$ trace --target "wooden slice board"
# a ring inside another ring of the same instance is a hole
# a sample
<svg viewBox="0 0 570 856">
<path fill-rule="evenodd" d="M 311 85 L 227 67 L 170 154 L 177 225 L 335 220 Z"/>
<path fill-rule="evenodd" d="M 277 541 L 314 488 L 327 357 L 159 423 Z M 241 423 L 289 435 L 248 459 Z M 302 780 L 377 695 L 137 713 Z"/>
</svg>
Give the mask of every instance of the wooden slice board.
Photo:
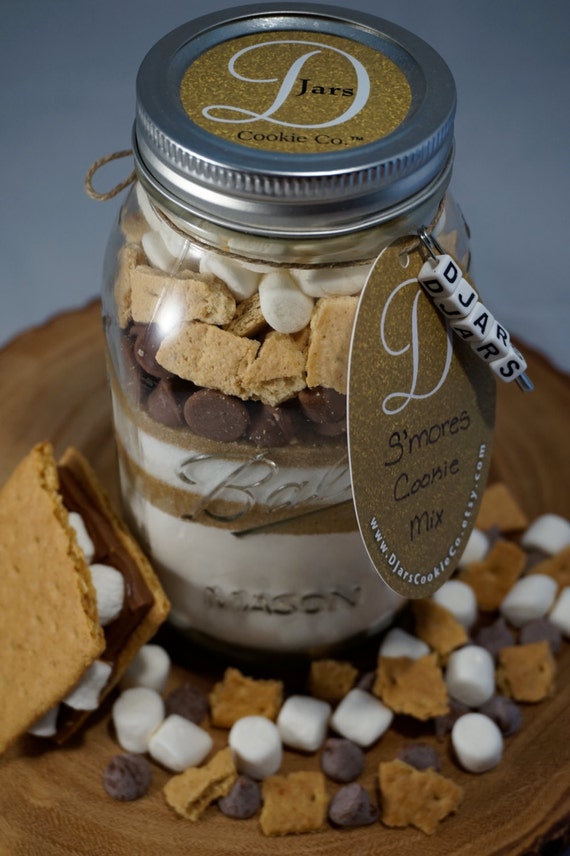
<svg viewBox="0 0 570 856">
<path fill-rule="evenodd" d="M 558 691 L 550 701 L 524 708 L 524 729 L 506 741 L 504 762 L 494 771 L 478 776 L 460 772 L 444 745 L 437 744 L 443 757 L 443 772 L 465 788 L 464 805 L 430 837 L 412 829 L 392 830 L 380 824 L 345 832 L 330 829 L 310 835 L 269 839 L 260 834 L 257 819 L 238 822 L 224 817 L 213 807 L 196 825 L 176 817 L 165 804 L 161 790 L 169 774 L 155 766 L 152 791 L 139 802 L 125 804 L 112 801 L 101 788 L 104 765 L 118 751 L 109 722 L 109 707 L 99 712 L 81 737 L 62 749 L 24 737 L 0 760 L 0 856 L 114 856 L 131 853 L 140 856 L 226 856 L 281 856 L 341 856 L 349 847 L 362 856 L 394 856 L 414 852 L 427 856 L 503 856 L 539 852 L 546 843 L 570 834 L 570 646 L 567 642 L 559 660 Z M 118 497 L 109 396 L 106 383 L 99 303 L 94 303 L 83 309 L 58 316 L 42 327 L 25 332 L 0 352 L 0 483 L 37 440 L 50 439 L 59 454 L 71 443 L 84 451 L 112 495 Z M 499 388 L 498 422 L 492 471 L 494 479 L 505 480 L 531 518 L 548 510 L 570 518 L 570 380 L 532 350 L 524 348 L 536 391 L 527 397 L 514 385 Z M 362 782 L 374 795 L 378 760 L 392 758 L 411 736 L 404 727 L 390 730 L 368 754 Z M 172 687 L 189 678 L 206 691 L 221 674 L 194 650 L 191 672 L 176 664 L 171 677 Z M 284 771 L 317 768 L 317 758 L 286 752 Z M 227 733 L 215 733 L 216 746 L 223 746 Z M 420 739 L 434 742 L 425 728 Z"/>
</svg>

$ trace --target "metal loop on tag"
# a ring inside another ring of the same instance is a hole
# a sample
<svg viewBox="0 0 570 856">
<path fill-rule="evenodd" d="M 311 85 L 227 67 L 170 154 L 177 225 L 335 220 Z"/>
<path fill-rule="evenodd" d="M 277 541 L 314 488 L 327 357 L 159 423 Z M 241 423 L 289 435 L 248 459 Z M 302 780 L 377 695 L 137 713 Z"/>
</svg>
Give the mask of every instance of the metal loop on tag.
<svg viewBox="0 0 570 856">
<path fill-rule="evenodd" d="M 418 237 L 431 257 L 432 262 L 427 261 L 418 276 L 419 281 L 449 325 L 463 340 L 468 342 L 476 354 L 487 363 L 496 376 L 506 382 L 514 380 L 522 391 L 529 392 L 534 389 L 534 385 L 526 373 L 527 364 L 522 355 L 512 344 L 506 328 L 499 324 L 478 298 L 477 292 L 463 279 L 463 272 L 455 260 L 445 252 L 437 240 L 424 225 L 417 230 Z M 488 334 L 485 327 L 483 334 L 476 328 L 482 318 L 493 320 L 493 330 Z"/>
</svg>

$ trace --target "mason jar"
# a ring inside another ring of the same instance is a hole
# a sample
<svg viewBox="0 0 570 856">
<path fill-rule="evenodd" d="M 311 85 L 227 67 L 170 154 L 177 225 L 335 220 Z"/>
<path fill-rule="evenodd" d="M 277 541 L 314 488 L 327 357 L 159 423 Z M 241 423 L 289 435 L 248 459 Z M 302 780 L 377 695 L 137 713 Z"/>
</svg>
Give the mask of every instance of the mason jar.
<svg viewBox="0 0 570 856">
<path fill-rule="evenodd" d="M 379 578 L 361 540 L 353 508 L 347 445 L 347 377 L 352 328 L 360 295 L 376 258 L 394 241 L 427 225 L 442 246 L 467 266 L 469 252 L 466 225 L 449 191 L 456 98 L 453 77 L 441 57 L 419 37 L 382 19 L 335 7 L 289 3 L 277 6 L 248 6 L 199 18 L 167 34 L 146 55 L 138 73 L 133 144 L 136 180 L 119 214 L 107 251 L 103 308 L 122 494 L 126 516 L 161 577 L 172 604 L 170 622 L 191 640 L 246 656 L 292 654 L 321 655 L 385 628 L 404 601 Z"/>
</svg>

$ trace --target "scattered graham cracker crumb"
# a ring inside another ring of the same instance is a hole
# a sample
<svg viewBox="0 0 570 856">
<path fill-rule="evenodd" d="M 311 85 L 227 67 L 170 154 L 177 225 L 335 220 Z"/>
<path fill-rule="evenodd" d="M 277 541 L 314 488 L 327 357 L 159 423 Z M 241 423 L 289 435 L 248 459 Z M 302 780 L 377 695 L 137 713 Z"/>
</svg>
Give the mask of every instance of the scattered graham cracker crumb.
<svg viewBox="0 0 570 856">
<path fill-rule="evenodd" d="M 388 827 L 399 827 L 414 826 L 430 836 L 434 833 L 439 822 L 457 810 L 463 798 L 463 789 L 454 782 L 431 769 L 420 771 L 400 760 L 395 760 L 388 762 L 380 762 L 378 774 L 382 809 L 382 822 Z"/>
<path fill-rule="evenodd" d="M 223 680 L 214 686 L 209 696 L 212 724 L 219 727 L 230 728 L 239 719 L 245 716 L 256 715 L 264 716 L 271 720 L 275 721 L 283 700 L 283 682 L 275 680 L 259 680 L 244 676 L 238 669 L 230 667 L 225 671 Z"/>
<path fill-rule="evenodd" d="M 510 646 L 500 649 L 496 674 L 496 683 L 499 691 L 519 702 L 538 702 L 554 694 L 555 686 L 556 664 L 547 640 L 523 645 Z"/>
<path fill-rule="evenodd" d="M 383 701 L 385 705 L 395 712 L 406 714 L 422 721 L 449 713 L 449 703 L 447 690 L 442 671 L 437 662 L 437 654 L 431 653 L 416 660 L 406 657 L 387 658 L 379 657 L 376 677 L 372 692 Z"/>
<path fill-rule="evenodd" d="M 416 635 L 438 653 L 442 661 L 446 661 L 450 653 L 457 648 L 465 644 L 468 640 L 468 635 L 464 627 L 460 624 L 452 613 L 440 604 L 431 599 L 424 599 L 413 602 L 412 609 L 415 619 L 415 631 Z"/>
<path fill-rule="evenodd" d="M 521 574 L 526 564 L 526 553 L 514 543 L 501 539 L 496 542 L 487 555 L 482 561 L 471 563 L 460 575 L 461 580 L 471 586 L 475 594 L 479 608 L 484 611 L 492 611 L 498 609 L 504 598 Z"/>
<path fill-rule="evenodd" d="M 172 777 L 166 784 L 163 790 L 167 803 L 181 816 L 192 821 L 197 821 L 212 802 L 225 795 L 230 791 L 237 778 L 237 772 L 232 757 L 230 748 L 226 747 L 218 752 L 207 764 L 201 767 L 192 767 L 179 774 Z"/>
<path fill-rule="evenodd" d="M 311 661 L 309 680 L 309 685 L 311 693 L 314 697 L 332 703 L 339 701 L 351 690 L 355 683 L 358 673 L 357 669 L 350 663 L 329 659 Z"/>
<path fill-rule="evenodd" d="M 270 776 L 262 783 L 262 795 L 263 805 L 260 820 L 261 831 L 267 836 L 278 836 L 319 831 L 325 825 L 328 801 L 324 774 L 317 772 L 302 772 L 292 772 L 288 776 L 280 775 Z"/>
<path fill-rule="evenodd" d="M 501 532 L 514 532 L 524 530 L 529 524 L 528 518 L 505 483 L 497 482 L 487 487 L 484 493 L 475 526 L 483 531 L 492 527 L 498 527 Z"/>
</svg>

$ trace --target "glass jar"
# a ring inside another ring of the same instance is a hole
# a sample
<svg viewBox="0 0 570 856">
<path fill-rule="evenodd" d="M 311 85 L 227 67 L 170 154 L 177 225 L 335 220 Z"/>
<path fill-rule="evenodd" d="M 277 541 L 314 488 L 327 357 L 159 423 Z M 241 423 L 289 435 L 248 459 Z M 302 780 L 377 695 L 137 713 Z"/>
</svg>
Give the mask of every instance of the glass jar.
<svg viewBox="0 0 570 856">
<path fill-rule="evenodd" d="M 333 7 L 290 4 L 284 7 L 246 7 L 203 17 L 170 33 L 152 48 L 139 69 L 133 145 L 137 179 L 119 215 L 107 252 L 103 309 L 123 500 L 129 521 L 154 563 L 172 603 L 171 623 L 194 640 L 242 654 L 323 654 L 385 627 L 403 602 L 377 575 L 362 543 L 353 509 L 347 446 L 346 399 L 351 332 L 359 297 L 375 259 L 392 242 L 430 223 L 439 242 L 465 263 L 469 243 L 464 221 L 448 190 L 453 153 L 454 83 L 446 64 L 428 45 L 407 31 L 379 19 Z"/>
</svg>

